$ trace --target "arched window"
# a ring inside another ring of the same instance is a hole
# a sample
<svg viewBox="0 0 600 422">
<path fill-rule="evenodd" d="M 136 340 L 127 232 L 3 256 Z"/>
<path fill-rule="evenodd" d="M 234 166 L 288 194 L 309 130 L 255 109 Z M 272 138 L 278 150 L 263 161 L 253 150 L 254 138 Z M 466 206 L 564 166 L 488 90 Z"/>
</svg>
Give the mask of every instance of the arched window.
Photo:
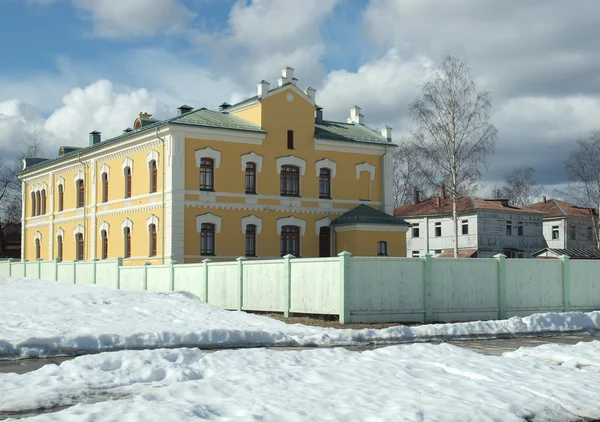
<svg viewBox="0 0 600 422">
<path fill-rule="evenodd" d="M 107 259 L 108 257 L 108 235 L 106 230 L 102 230 L 101 233 L 101 259 Z"/>
<path fill-rule="evenodd" d="M 149 188 L 150 193 L 154 193 L 157 192 L 157 167 L 156 162 L 155 160 L 151 160 L 149 164 L 150 176 L 150 190 Z"/>
<path fill-rule="evenodd" d="M 59 212 L 63 211 L 64 207 L 64 191 L 62 183 L 61 185 L 58 185 L 58 210 Z"/>
<path fill-rule="evenodd" d="M 41 215 L 41 196 L 39 191 L 37 192 L 36 193 L 36 211 L 35 215 Z"/>
<path fill-rule="evenodd" d="M 57 257 L 59 261 L 62 261 L 63 257 L 63 239 L 61 235 L 58 235 L 57 238 Z"/>
<path fill-rule="evenodd" d="M 84 182 L 81 178 L 77 182 L 77 207 L 84 207 L 85 197 L 85 189 Z"/>
<path fill-rule="evenodd" d="M 36 260 L 40 259 L 41 253 L 41 248 L 40 239 L 38 238 L 35 239 L 35 244 Z"/>
<path fill-rule="evenodd" d="M 31 195 L 31 217 L 36 216 L 36 197 L 35 192 L 32 192 Z"/>
<path fill-rule="evenodd" d="M 324 199 L 331 199 L 331 173 L 330 169 L 326 168 L 321 168 L 319 178 L 319 198 Z"/>
<path fill-rule="evenodd" d="M 124 172 L 125 183 L 124 190 L 124 197 L 126 198 L 130 198 L 131 196 L 132 176 L 130 167 L 125 167 Z"/>
<path fill-rule="evenodd" d="M 154 224 L 150 224 L 149 227 L 149 257 L 153 257 L 157 255 L 157 236 L 156 225 Z"/>
<path fill-rule="evenodd" d="M 200 190 L 209 191 L 214 191 L 214 160 L 210 158 L 201 158 L 200 167 Z"/>
<path fill-rule="evenodd" d="M 249 257 L 256 257 L 256 225 L 252 224 L 248 224 L 246 227 L 245 242 L 246 240 L 245 255 Z"/>
<path fill-rule="evenodd" d="M 215 256 L 215 225 L 211 223 L 201 223 L 201 255 L 206 256 Z"/>
<path fill-rule="evenodd" d="M 331 231 L 330 227 L 325 226 L 320 228 L 319 233 L 319 257 L 330 257 L 331 255 L 330 245 Z"/>
<path fill-rule="evenodd" d="M 85 259 L 84 254 L 84 238 L 82 233 L 77 233 L 76 236 L 76 256 L 77 260 L 82 261 Z"/>
<path fill-rule="evenodd" d="M 379 241 L 378 244 L 378 251 L 377 255 L 380 256 L 388 256 L 388 245 L 386 241 Z"/>
<path fill-rule="evenodd" d="M 280 242 L 281 256 L 284 256 L 290 254 L 297 257 L 300 256 L 300 230 L 298 226 L 283 226 L 281 232 Z"/>
<path fill-rule="evenodd" d="M 280 180 L 280 190 L 282 196 L 300 196 L 299 187 L 299 167 L 294 166 L 285 165 L 281 167 Z"/>
<path fill-rule="evenodd" d="M 105 173 L 102 173 L 101 179 L 102 189 L 102 201 L 103 203 L 108 201 L 108 194 L 109 184 L 108 175 L 105 171 Z"/>
<path fill-rule="evenodd" d="M 125 227 L 124 230 L 124 258 L 130 258 L 131 256 L 131 231 L 129 227 Z"/>
<path fill-rule="evenodd" d="M 245 176 L 245 190 L 246 194 L 256 194 L 256 164 L 252 162 L 248 162 L 246 165 Z"/>
<path fill-rule="evenodd" d="M 41 192 L 41 214 L 44 215 L 46 214 L 46 192 L 44 188 Z"/>
</svg>

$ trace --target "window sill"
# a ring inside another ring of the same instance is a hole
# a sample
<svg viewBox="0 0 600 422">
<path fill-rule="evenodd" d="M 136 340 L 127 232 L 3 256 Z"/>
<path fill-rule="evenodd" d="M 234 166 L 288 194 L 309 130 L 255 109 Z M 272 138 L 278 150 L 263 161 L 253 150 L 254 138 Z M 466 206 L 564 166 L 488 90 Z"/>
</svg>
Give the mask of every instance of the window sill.
<svg viewBox="0 0 600 422">
<path fill-rule="evenodd" d="M 251 191 L 253 192 L 246 191 L 245 194 L 248 195 L 257 195 L 257 192 L 255 191 Z"/>
<path fill-rule="evenodd" d="M 319 196 L 319 199 L 329 200 L 333 199 L 329 196 L 327 197 L 322 196 Z"/>
<path fill-rule="evenodd" d="M 287 194 L 281 193 L 280 196 L 285 197 L 295 198 L 299 198 L 302 197 L 298 194 Z"/>
<path fill-rule="evenodd" d="M 250 258 L 255 258 L 258 256 L 255 254 L 246 254 L 245 257 Z"/>
<path fill-rule="evenodd" d="M 216 255 L 214 254 L 205 253 L 201 253 L 201 256 L 212 257 L 216 257 Z"/>
<path fill-rule="evenodd" d="M 214 189 L 200 188 L 200 191 L 203 192 L 215 192 L 215 190 Z"/>
</svg>

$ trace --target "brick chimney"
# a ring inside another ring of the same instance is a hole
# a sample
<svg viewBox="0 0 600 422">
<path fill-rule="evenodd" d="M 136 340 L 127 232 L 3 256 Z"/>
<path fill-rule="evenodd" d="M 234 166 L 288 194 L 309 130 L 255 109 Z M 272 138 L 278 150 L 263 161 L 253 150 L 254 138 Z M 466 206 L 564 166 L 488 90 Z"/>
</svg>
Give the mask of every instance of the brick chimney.
<svg viewBox="0 0 600 422">
<path fill-rule="evenodd" d="M 546 203 L 547 201 L 547 199 L 545 195 L 543 195 L 542 198 L 543 203 Z"/>
<path fill-rule="evenodd" d="M 420 193 L 418 188 L 414 188 L 413 193 L 413 204 L 416 204 L 420 202 Z"/>
<path fill-rule="evenodd" d="M 440 185 L 440 198 L 441 200 L 445 200 L 446 199 L 445 184 L 442 182 Z"/>
</svg>

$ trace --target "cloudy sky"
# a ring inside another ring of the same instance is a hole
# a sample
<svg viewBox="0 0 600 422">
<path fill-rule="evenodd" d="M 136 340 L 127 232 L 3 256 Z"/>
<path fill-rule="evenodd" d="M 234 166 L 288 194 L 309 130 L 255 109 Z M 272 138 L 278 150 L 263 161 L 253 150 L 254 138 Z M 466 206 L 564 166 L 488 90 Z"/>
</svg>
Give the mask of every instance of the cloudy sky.
<svg viewBox="0 0 600 422">
<path fill-rule="evenodd" d="M 170 117 L 181 104 L 213 108 L 224 101 L 233 102 L 256 93 L 255 84 L 263 78 L 275 84 L 282 67 L 294 67 L 302 89 L 313 85 L 326 119 L 345 119 L 354 103 L 362 107 L 366 124 L 377 128 L 387 123 L 394 128 L 395 140 L 412 128 L 407 116 L 408 106 L 418 94 L 419 85 L 448 52 L 470 61 L 480 88 L 493 92 L 492 122 L 499 128 L 496 150 L 484 179 L 488 187 L 497 183 L 508 170 L 524 164 L 537 168 L 537 179 L 548 193 L 565 182 L 563 162 L 576 141 L 600 126 L 600 0 L 511 0 L 493 1 L 471 0 L 241 0 L 1 0 L 0 5 L 0 36 L 3 41 L 0 71 L 0 155 L 14 155 L 21 141 L 36 129 L 43 137 L 47 154 L 55 155 L 59 145 L 86 145 L 88 132 L 99 129 L 105 137 L 115 135 L 131 124 L 139 111 L 149 111 L 157 117 Z"/>
</svg>

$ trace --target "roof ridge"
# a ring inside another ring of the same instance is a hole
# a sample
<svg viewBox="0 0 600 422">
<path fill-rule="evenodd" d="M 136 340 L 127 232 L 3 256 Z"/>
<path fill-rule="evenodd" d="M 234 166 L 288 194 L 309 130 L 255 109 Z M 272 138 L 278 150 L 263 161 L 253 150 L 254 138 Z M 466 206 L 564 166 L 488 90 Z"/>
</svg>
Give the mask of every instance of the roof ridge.
<svg viewBox="0 0 600 422">
<path fill-rule="evenodd" d="M 568 216 L 568 213 L 566 213 L 562 206 L 558 203 L 556 199 L 552 199 L 552 200 L 559 209 L 562 212 L 563 216 Z"/>
</svg>

